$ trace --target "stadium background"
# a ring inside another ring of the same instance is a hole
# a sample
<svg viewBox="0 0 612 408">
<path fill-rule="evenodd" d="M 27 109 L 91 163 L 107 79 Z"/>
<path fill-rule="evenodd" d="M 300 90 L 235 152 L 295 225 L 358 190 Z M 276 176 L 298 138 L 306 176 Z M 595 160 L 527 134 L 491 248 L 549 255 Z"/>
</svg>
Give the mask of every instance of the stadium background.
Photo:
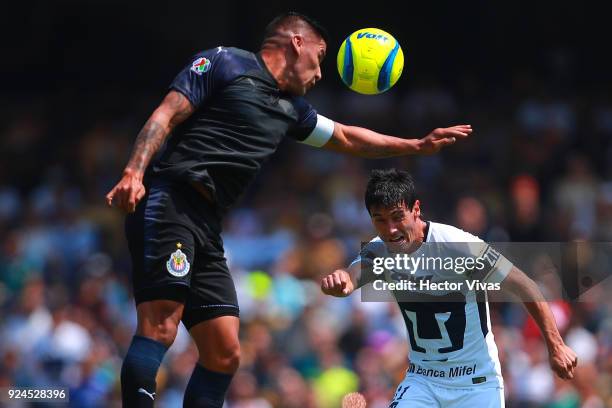
<svg viewBox="0 0 612 408">
<path fill-rule="evenodd" d="M 367 396 L 371 407 L 384 407 L 407 366 L 404 327 L 395 305 L 322 297 L 317 278 L 349 262 L 361 243 L 373 234 L 361 199 L 370 168 L 396 166 L 414 172 L 427 219 L 452 223 L 491 241 L 562 241 L 580 239 L 609 242 L 612 238 L 612 137 L 611 63 L 605 54 L 607 32 L 604 14 L 588 5 L 553 3 L 411 4 L 406 12 L 391 6 L 329 6 L 321 2 L 290 6 L 284 2 L 177 3 L 100 1 L 14 2 L 11 12 L 3 13 L 0 119 L 0 386 L 69 386 L 74 407 L 112 406 L 118 402 L 118 371 L 135 326 L 121 213 L 105 208 L 103 196 L 118 179 L 138 131 L 176 73 L 197 50 L 228 44 L 256 51 L 264 25 L 279 11 L 295 8 L 320 20 L 332 32 L 322 81 L 307 97 L 321 113 L 339 121 L 416 138 L 436 127 L 468 122 L 476 129 L 471 139 L 432 157 L 369 161 L 332 154 L 287 141 L 264 169 L 254 186 L 226 220 L 224 237 L 230 265 L 238 287 L 242 313 L 242 364 L 229 393 L 228 407 L 335 407 L 343 394 L 357 388 Z M 600 293 L 590 302 L 571 305 L 560 301 L 552 304 L 561 331 L 581 361 L 574 381 L 562 382 L 551 375 L 543 343 L 518 304 L 492 306 L 492 319 L 505 377 L 508 406 L 582 407 L 612 406 L 612 319 L 610 298 Z M 397 36 L 407 57 L 403 76 L 392 90 L 376 98 L 360 96 L 343 88 L 335 69 L 335 54 L 342 39 L 356 29 L 371 26 L 382 28 Z M 159 407 L 178 407 L 197 352 L 183 330 L 165 359 L 158 381 Z"/>
</svg>

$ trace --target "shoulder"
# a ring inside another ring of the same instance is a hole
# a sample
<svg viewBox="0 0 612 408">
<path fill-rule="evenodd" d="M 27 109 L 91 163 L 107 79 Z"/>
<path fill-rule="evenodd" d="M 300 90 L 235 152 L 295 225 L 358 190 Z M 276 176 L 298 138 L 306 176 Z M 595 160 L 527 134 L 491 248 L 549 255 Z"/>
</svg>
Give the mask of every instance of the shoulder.
<svg viewBox="0 0 612 408">
<path fill-rule="evenodd" d="M 358 256 L 351 262 L 350 267 L 358 263 L 362 263 L 368 264 L 373 262 L 374 258 L 386 256 L 386 249 L 382 240 L 378 236 L 366 243 L 362 243 L 361 249 Z"/>
<path fill-rule="evenodd" d="M 384 241 L 380 237 L 376 236 L 367 243 L 362 246 L 361 255 L 363 257 L 372 258 L 386 255 L 387 251 Z"/>
<path fill-rule="evenodd" d="M 219 46 L 214 49 L 216 56 L 226 62 L 233 62 L 231 63 L 246 65 L 250 67 L 255 67 L 259 66 L 258 61 L 256 55 L 252 52 L 238 48 L 230 47 Z"/>
<path fill-rule="evenodd" d="M 368 242 L 368 244 L 377 245 L 382 244 L 384 241 L 378 236 L 376 236 Z"/>
<path fill-rule="evenodd" d="M 478 242 L 482 241 L 480 238 L 470 233 L 451 225 L 433 222 L 430 222 L 429 241 L 434 242 Z"/>
<path fill-rule="evenodd" d="M 215 73 L 216 76 L 220 76 L 228 78 L 234 77 L 259 66 L 255 54 L 248 51 L 233 47 L 217 46 L 217 47 L 201 51 L 193 56 L 191 69 L 198 74 L 210 71 Z"/>
<path fill-rule="evenodd" d="M 489 245 L 477 236 L 451 225 L 436 223 L 430 223 L 430 238 L 428 242 L 436 243 L 440 245 L 434 245 L 436 251 L 441 251 L 446 254 L 453 254 L 456 256 L 481 256 L 487 249 Z"/>
</svg>

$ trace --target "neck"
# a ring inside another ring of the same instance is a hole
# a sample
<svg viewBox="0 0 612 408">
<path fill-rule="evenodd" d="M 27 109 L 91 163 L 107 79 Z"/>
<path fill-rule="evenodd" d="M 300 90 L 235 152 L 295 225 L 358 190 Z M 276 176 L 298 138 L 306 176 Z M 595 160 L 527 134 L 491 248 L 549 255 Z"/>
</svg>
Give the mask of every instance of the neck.
<svg viewBox="0 0 612 408">
<path fill-rule="evenodd" d="M 286 71 L 287 63 L 283 50 L 280 48 L 265 47 L 261 49 L 260 55 L 267 68 L 276 81 L 280 89 L 284 90 L 287 85 Z"/>
<path fill-rule="evenodd" d="M 407 253 L 411 253 L 417 250 L 423 243 L 426 239 L 426 235 L 427 224 L 423 220 L 419 219 L 416 227 L 414 231 L 414 235 L 408 238 L 409 241 Z"/>
<path fill-rule="evenodd" d="M 419 218 L 419 225 L 417 230 L 419 231 L 419 240 L 420 242 L 424 242 L 426 240 L 427 224 L 426 222 Z"/>
</svg>

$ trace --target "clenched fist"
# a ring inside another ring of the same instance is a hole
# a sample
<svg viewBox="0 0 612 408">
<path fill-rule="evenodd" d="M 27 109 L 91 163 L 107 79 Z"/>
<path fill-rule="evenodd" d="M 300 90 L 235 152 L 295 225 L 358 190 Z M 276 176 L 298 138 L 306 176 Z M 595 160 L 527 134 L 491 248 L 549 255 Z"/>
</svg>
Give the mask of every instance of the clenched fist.
<svg viewBox="0 0 612 408">
<path fill-rule="evenodd" d="M 575 352 L 571 348 L 564 344 L 552 349 L 549 353 L 549 359 L 552 370 L 562 379 L 573 379 L 574 375 L 574 370 L 577 365 L 578 360 Z"/>
<path fill-rule="evenodd" d="M 331 274 L 323 278 L 321 284 L 321 290 L 327 295 L 339 297 L 345 297 L 351 294 L 354 290 L 354 286 L 349 273 L 347 271 L 339 269 L 335 271 Z"/>
</svg>

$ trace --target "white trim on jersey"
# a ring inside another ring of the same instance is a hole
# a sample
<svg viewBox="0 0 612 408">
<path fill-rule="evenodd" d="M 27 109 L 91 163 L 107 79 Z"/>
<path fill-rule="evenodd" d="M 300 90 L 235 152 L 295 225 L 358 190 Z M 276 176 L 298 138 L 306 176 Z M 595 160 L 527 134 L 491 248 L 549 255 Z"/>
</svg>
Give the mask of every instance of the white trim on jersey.
<svg viewBox="0 0 612 408">
<path fill-rule="evenodd" d="M 499 359 L 499 355 L 496 343 L 495 344 L 494 335 L 492 329 L 491 321 L 490 316 L 488 296 L 486 290 L 484 293 L 485 299 L 486 323 L 488 329 L 485 340 L 487 347 L 487 352 L 493 362 L 495 371 L 496 372 L 501 374 L 497 377 L 501 388 L 503 388 L 504 384 L 503 376 L 502 378 L 501 373 L 501 364 Z M 503 392 L 502 394 L 502 401 L 503 399 Z"/>
<path fill-rule="evenodd" d="M 316 147 L 321 147 L 326 144 L 333 134 L 334 130 L 334 121 L 322 115 L 317 114 L 317 122 L 315 127 L 308 137 L 300 142 Z"/>
</svg>

